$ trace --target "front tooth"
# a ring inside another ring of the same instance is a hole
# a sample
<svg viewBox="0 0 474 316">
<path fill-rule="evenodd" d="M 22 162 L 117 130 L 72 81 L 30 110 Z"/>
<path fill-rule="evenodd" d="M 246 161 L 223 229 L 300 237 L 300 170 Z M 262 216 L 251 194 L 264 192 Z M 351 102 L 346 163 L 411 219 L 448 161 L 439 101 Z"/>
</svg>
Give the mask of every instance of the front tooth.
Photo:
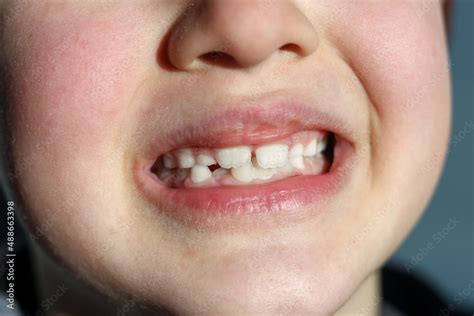
<svg viewBox="0 0 474 316">
<path fill-rule="evenodd" d="M 254 175 L 253 171 L 254 171 L 253 167 L 251 163 L 248 163 L 244 165 L 236 168 L 232 168 L 231 171 L 232 176 L 236 179 L 241 182 L 250 182 L 254 179 Z"/>
<path fill-rule="evenodd" d="M 202 182 L 208 179 L 212 176 L 212 172 L 210 170 L 207 166 L 198 165 L 194 165 L 191 170 L 191 179 L 193 183 L 197 183 Z"/>
<path fill-rule="evenodd" d="M 181 168 L 192 168 L 195 164 L 195 160 L 193 156 L 192 151 L 189 149 L 182 149 L 177 151 L 176 155 L 178 159 L 178 166 Z"/>
<path fill-rule="evenodd" d="M 213 177 L 220 177 L 225 175 L 229 173 L 229 170 L 224 168 L 217 168 L 219 169 L 215 169 L 212 173 Z"/>
<path fill-rule="evenodd" d="M 304 160 L 303 156 L 297 156 L 289 158 L 289 161 L 292 166 L 297 169 L 302 170 L 305 168 Z"/>
<path fill-rule="evenodd" d="M 196 159 L 197 164 L 205 166 L 213 165 L 217 163 L 216 162 L 215 159 L 211 156 L 207 154 L 199 154 Z"/>
<path fill-rule="evenodd" d="M 271 144 L 269 145 L 265 145 L 258 147 L 255 151 L 257 162 L 259 166 L 266 169 L 271 168 L 276 168 L 284 166 L 288 160 L 288 145 L 284 144 Z"/>
<path fill-rule="evenodd" d="M 172 155 L 168 153 L 163 156 L 163 162 L 165 167 L 169 169 L 172 169 L 177 167 L 177 164 L 175 158 L 171 156 Z"/>
<path fill-rule="evenodd" d="M 237 146 L 235 147 L 230 147 L 216 150 L 216 154 L 215 156 L 217 161 L 220 166 L 227 169 L 240 167 L 250 162 L 251 158 L 251 150 L 249 146 Z"/>
<path fill-rule="evenodd" d="M 265 169 L 260 167 L 257 162 L 255 158 L 256 157 L 252 158 L 253 170 L 254 174 L 254 178 L 262 180 L 267 180 L 271 178 L 275 172 L 275 169 Z"/>
<path fill-rule="evenodd" d="M 304 151 L 303 155 L 307 157 L 316 155 L 317 151 L 317 142 L 314 138 L 313 140 L 311 140 L 305 148 Z"/>
</svg>

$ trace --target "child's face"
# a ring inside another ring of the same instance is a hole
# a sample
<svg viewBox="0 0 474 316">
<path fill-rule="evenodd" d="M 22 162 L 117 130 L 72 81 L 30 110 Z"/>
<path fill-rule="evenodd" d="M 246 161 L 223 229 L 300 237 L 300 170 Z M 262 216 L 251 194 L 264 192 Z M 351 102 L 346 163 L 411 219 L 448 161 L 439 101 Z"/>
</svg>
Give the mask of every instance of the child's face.
<svg viewBox="0 0 474 316">
<path fill-rule="evenodd" d="M 14 165 L 10 175 L 23 199 L 29 228 L 65 263 L 99 287 L 130 294 L 177 312 L 306 312 L 333 313 L 345 302 L 367 276 L 380 267 L 413 226 L 431 196 L 443 162 L 448 135 L 450 115 L 449 79 L 441 3 L 421 1 L 230 1 L 149 1 L 68 1 L 64 2 L 14 1 L 5 3 L 3 48 L 9 88 L 6 95 L 13 138 L 11 149 Z M 336 142 L 329 142 L 323 156 L 314 155 L 310 142 L 317 139 L 317 153 L 322 139 L 332 134 Z M 212 175 L 206 161 L 216 160 L 222 169 Z M 193 157 L 173 150 L 193 147 Z M 198 154 L 203 154 L 197 167 L 189 169 Z M 172 151 L 172 159 L 165 164 L 163 154 Z M 215 150 L 233 146 L 245 146 L 234 150 Z M 299 142 L 308 156 L 301 155 Z M 255 155 L 253 164 L 245 161 Z"/>
</svg>

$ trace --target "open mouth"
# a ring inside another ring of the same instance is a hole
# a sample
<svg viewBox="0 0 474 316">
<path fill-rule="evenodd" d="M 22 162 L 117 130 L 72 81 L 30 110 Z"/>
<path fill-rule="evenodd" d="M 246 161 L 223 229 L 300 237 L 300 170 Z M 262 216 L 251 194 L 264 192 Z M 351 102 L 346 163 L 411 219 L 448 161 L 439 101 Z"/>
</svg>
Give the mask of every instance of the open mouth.
<svg viewBox="0 0 474 316">
<path fill-rule="evenodd" d="M 350 161 L 354 156 L 353 129 L 335 115 L 319 112 L 315 108 L 295 102 L 269 100 L 269 101 L 224 108 L 220 113 L 198 120 L 177 130 L 155 136 L 145 157 L 136 163 L 134 175 L 137 186 L 160 211 L 189 223 L 193 222 L 208 223 L 209 217 L 227 218 L 242 214 L 299 214 L 314 208 L 305 206 L 316 205 L 321 209 L 345 184 L 352 168 Z"/>
<path fill-rule="evenodd" d="M 155 174 L 165 187 L 172 188 L 197 188 L 227 186 L 261 184 L 277 181 L 290 177 L 302 175 L 318 175 L 329 172 L 334 156 L 335 137 L 333 133 L 325 131 L 301 131 L 293 134 L 283 139 L 269 143 L 260 144 L 242 145 L 220 148 L 183 148 L 171 151 L 159 156 L 151 170 Z"/>
</svg>

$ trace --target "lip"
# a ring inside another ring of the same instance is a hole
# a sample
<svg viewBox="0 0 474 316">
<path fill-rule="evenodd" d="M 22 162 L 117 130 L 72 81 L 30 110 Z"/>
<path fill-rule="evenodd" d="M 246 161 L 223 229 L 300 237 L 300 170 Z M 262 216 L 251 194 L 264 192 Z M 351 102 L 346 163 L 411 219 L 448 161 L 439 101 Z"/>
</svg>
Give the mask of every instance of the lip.
<svg viewBox="0 0 474 316">
<path fill-rule="evenodd" d="M 307 212 L 316 213 L 320 211 L 311 211 L 311 205 L 327 202 L 337 194 L 348 180 L 353 165 L 349 162 L 354 158 L 355 144 L 353 137 L 356 133 L 342 118 L 330 113 L 319 111 L 313 107 L 293 98 L 270 98 L 218 106 L 214 114 L 172 131 L 164 135 L 159 135 L 152 140 L 143 156 L 135 161 L 133 173 L 136 185 L 149 201 L 165 214 L 188 225 L 200 226 L 212 219 L 230 219 L 241 216 L 262 217 L 262 215 L 306 215 L 298 212 Z M 266 143 L 280 139 L 302 130 L 325 130 L 335 134 L 337 142 L 334 153 L 334 159 L 329 172 L 319 175 L 294 176 L 270 183 L 239 186 L 230 186 L 199 188 L 166 188 L 151 170 L 152 165 L 161 154 L 178 148 L 189 147 L 210 147 L 214 148 L 237 145 Z"/>
</svg>

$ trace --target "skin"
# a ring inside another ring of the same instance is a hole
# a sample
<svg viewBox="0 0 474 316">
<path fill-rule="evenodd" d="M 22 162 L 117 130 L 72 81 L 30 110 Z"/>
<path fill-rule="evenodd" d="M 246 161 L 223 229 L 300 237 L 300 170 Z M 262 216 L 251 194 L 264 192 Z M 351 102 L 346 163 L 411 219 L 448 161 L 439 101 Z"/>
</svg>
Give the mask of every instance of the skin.
<svg viewBox="0 0 474 316">
<path fill-rule="evenodd" d="M 249 1 L 66 1 L 32 2 L 19 0 L 2 2 L 3 28 L 1 61 L 9 83 L 4 95 L 8 111 L 11 161 L 9 182 L 16 188 L 26 224 L 34 240 L 39 268 L 49 277 L 42 281 L 44 298 L 70 273 L 82 276 L 67 283 L 71 289 L 65 297 L 85 294 L 92 307 L 116 310 L 132 295 L 151 310 L 157 307 L 172 313 L 213 314 L 329 314 L 368 311 L 375 314 L 378 296 L 377 271 L 412 229 L 432 195 L 444 161 L 450 125 L 450 86 L 441 3 L 418 1 L 262 1 L 254 4 Z M 242 224 L 239 230 L 199 231 L 169 220 L 140 194 L 131 172 L 152 134 L 163 133 L 215 109 L 215 100 L 240 98 L 282 91 L 303 95 L 313 90 L 344 101 L 331 110 L 354 113 L 356 159 L 350 178 L 336 197 L 318 206 L 324 215 L 282 225 L 250 229 Z M 85 312 L 65 298 L 48 311 Z M 228 57 L 204 62 L 199 55 L 220 50 Z M 87 283 L 115 300 L 110 302 L 84 288 Z"/>
</svg>

